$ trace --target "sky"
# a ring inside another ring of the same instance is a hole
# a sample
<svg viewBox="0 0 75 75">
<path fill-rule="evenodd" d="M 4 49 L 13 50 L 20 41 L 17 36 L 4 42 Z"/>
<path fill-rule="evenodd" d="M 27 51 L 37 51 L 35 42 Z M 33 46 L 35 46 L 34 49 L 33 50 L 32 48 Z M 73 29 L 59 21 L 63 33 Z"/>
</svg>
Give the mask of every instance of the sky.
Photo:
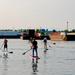
<svg viewBox="0 0 75 75">
<path fill-rule="evenodd" d="M 67 29 L 67 20 L 68 22 L 68 28 L 69 30 L 74 29 L 75 29 L 75 8 L 74 10 L 75 4 L 75 0 L 0 0 L 0 29 L 37 29 L 41 28 L 50 29 L 63 30 Z"/>
</svg>

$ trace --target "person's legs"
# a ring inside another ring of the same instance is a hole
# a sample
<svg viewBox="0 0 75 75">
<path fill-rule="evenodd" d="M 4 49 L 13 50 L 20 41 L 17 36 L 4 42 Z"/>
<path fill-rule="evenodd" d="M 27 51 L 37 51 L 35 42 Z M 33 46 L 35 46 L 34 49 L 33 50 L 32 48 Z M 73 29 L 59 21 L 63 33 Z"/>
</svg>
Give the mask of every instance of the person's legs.
<svg viewBox="0 0 75 75">
<path fill-rule="evenodd" d="M 47 48 L 47 42 L 46 44 L 46 50 Z"/>
<path fill-rule="evenodd" d="M 7 53 L 8 52 L 8 48 L 6 48 Z"/>
<path fill-rule="evenodd" d="M 36 47 L 35 52 L 36 50 L 36 55 L 38 58 L 38 52 Z"/>
<path fill-rule="evenodd" d="M 32 55 L 34 58 L 34 49 L 35 51 L 34 47 L 32 51 Z"/>
<path fill-rule="evenodd" d="M 44 44 L 44 50 L 45 48 L 45 42 Z"/>
<path fill-rule="evenodd" d="M 8 46 L 6 44 L 6 52 L 8 52 Z"/>
<path fill-rule="evenodd" d="M 8 49 L 7 45 L 4 45 L 4 51 L 8 51 Z"/>
<path fill-rule="evenodd" d="M 47 43 L 44 43 L 44 49 L 47 49 Z"/>
</svg>

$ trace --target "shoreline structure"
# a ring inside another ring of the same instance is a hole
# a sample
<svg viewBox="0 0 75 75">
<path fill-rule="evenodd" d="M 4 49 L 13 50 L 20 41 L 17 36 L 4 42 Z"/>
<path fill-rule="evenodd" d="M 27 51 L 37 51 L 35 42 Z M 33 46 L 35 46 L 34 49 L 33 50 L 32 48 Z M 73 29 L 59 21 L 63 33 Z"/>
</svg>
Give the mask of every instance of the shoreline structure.
<svg viewBox="0 0 75 75">
<path fill-rule="evenodd" d="M 43 35 L 39 32 L 35 32 L 35 30 L 33 29 L 28 30 L 27 32 L 23 32 L 11 31 L 0 31 L 0 39 L 8 38 L 9 39 L 18 39 L 29 40 L 32 36 L 32 38 L 36 38 L 37 40 L 41 40 L 45 37 L 47 37 L 48 40 L 55 41 L 75 41 L 75 33 L 73 32 L 50 32 L 45 34 L 47 35 Z M 44 31 L 43 33 L 45 33 Z"/>
</svg>

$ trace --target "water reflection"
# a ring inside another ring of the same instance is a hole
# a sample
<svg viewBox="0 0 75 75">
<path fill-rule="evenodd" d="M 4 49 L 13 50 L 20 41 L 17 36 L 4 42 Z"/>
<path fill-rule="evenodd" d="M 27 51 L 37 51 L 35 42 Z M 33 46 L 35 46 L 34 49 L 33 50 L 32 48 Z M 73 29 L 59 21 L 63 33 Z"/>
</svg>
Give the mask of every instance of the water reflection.
<svg viewBox="0 0 75 75">
<path fill-rule="evenodd" d="M 8 59 L 7 56 L 9 55 L 4 53 L 3 56 L 2 62 L 3 66 L 2 75 L 9 75 L 7 74 L 8 68 Z"/>
<path fill-rule="evenodd" d="M 48 63 L 47 62 L 47 52 L 44 52 L 44 64 Z"/>
<path fill-rule="evenodd" d="M 32 68 L 33 72 L 32 75 L 37 75 L 38 69 L 38 59 L 32 59 Z"/>
</svg>

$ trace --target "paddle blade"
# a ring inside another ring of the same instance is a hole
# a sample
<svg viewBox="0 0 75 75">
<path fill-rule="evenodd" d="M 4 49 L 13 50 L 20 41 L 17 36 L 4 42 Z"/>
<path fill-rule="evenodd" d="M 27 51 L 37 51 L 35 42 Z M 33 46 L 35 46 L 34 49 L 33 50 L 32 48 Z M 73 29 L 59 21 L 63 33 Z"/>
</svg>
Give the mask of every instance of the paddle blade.
<svg viewBox="0 0 75 75">
<path fill-rule="evenodd" d="M 48 50 L 47 48 L 46 50 Z"/>
<path fill-rule="evenodd" d="M 24 55 L 25 55 L 26 52 L 25 52 L 23 53 L 21 54 Z"/>
<path fill-rule="evenodd" d="M 57 43 L 52 43 L 55 45 Z"/>
<path fill-rule="evenodd" d="M 14 52 L 10 51 L 12 52 L 8 52 L 12 54 Z"/>
</svg>

